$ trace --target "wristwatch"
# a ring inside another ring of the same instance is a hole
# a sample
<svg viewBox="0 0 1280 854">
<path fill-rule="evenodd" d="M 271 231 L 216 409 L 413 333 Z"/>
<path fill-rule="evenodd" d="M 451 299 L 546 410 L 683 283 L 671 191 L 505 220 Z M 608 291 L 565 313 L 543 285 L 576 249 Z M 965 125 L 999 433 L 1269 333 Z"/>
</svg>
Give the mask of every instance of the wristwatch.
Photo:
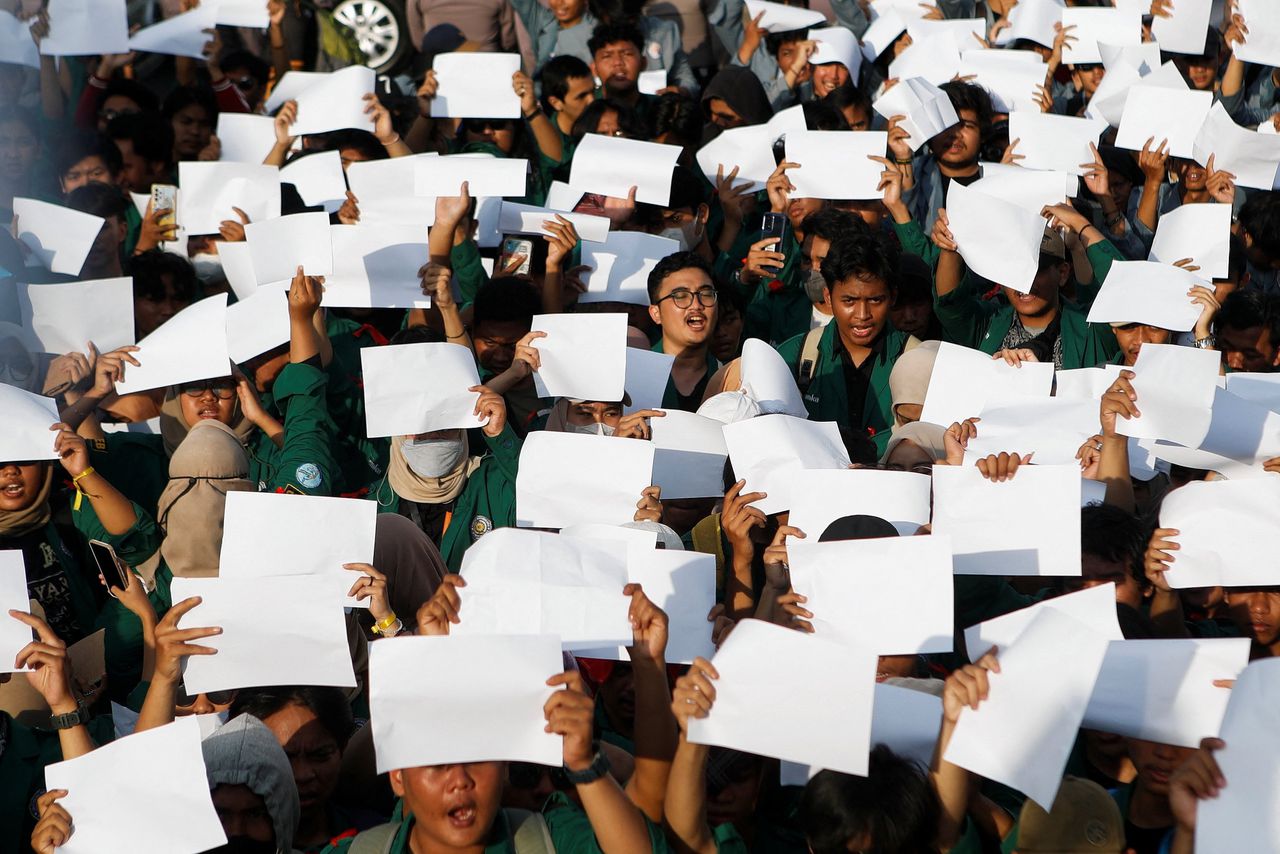
<svg viewBox="0 0 1280 854">
<path fill-rule="evenodd" d="M 1204 338 L 1195 339 L 1192 345 L 1196 348 L 1203 349 L 1215 349 L 1216 345 L 1216 339 L 1214 335 L 1210 334 Z"/>
<path fill-rule="evenodd" d="M 68 713 L 50 715 L 50 727 L 54 730 L 66 730 L 87 723 L 90 716 L 87 709 L 78 704 L 75 711 Z"/>
<path fill-rule="evenodd" d="M 595 755 L 589 767 L 581 771 L 574 771 L 567 767 L 563 768 L 567 781 L 575 785 L 581 785 L 594 782 L 609 773 L 610 767 L 607 757 L 599 750 L 599 746 L 597 741 Z"/>
</svg>

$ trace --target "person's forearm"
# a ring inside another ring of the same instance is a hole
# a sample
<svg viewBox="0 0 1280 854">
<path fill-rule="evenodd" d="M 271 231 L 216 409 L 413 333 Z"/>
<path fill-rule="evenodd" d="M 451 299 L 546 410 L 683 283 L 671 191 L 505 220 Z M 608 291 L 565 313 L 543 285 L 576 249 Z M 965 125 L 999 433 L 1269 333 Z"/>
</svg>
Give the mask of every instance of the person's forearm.
<svg viewBox="0 0 1280 854">
<path fill-rule="evenodd" d="M 279 167 L 283 167 L 287 160 L 291 145 L 277 141 L 273 146 L 271 150 L 263 161 L 263 165 L 269 165 Z"/>
<path fill-rule="evenodd" d="M 61 86 L 56 58 L 49 56 L 42 56 L 40 62 L 40 88 L 43 114 L 45 118 L 55 122 L 64 118 L 65 103 Z"/>
<path fill-rule="evenodd" d="M 86 393 L 73 403 L 68 405 L 60 411 L 60 419 L 74 431 L 78 429 L 85 419 L 97 409 L 103 399 Z"/>
<path fill-rule="evenodd" d="M 174 58 L 174 64 L 175 78 L 180 86 L 190 86 L 195 84 L 195 60 L 189 57 L 183 57 L 179 56 Z"/>
<path fill-rule="evenodd" d="M 437 220 L 429 229 L 428 238 L 430 262 L 451 268 L 450 257 L 455 240 L 455 233 L 459 220 Z"/>
<path fill-rule="evenodd" d="M 464 346 L 469 349 L 473 349 L 471 340 L 456 304 L 451 302 L 448 306 L 438 306 L 439 312 L 443 322 L 443 328 L 448 342 Z"/>
<path fill-rule="evenodd" d="M 563 146 L 561 138 L 549 119 L 545 114 L 538 110 L 527 122 L 538 148 L 544 156 L 557 163 L 561 162 L 563 155 Z"/>
<path fill-rule="evenodd" d="M 321 366 L 327 368 L 333 359 L 333 353 L 332 344 L 327 331 L 327 322 L 324 309 L 319 309 L 312 315 L 312 323 L 318 343 L 321 360 Z"/>
<path fill-rule="evenodd" d="M 1194 842 L 1194 828 L 1185 828 L 1181 826 L 1176 826 L 1168 854 L 1194 854 L 1195 849 Z"/>
<path fill-rule="evenodd" d="M 735 551 L 733 558 L 732 573 L 726 580 L 725 596 L 729 612 L 727 616 L 736 621 L 749 617 L 755 606 L 755 600 L 753 587 L 751 555 L 741 556 Z"/>
<path fill-rule="evenodd" d="M 679 738 L 668 782 L 664 811 L 664 817 L 667 829 L 682 849 L 699 854 L 716 854 L 716 845 L 706 817 L 706 797 L 705 768 L 710 749 L 706 745 L 692 744 L 681 734 Z"/>
<path fill-rule="evenodd" d="M 155 631 L 157 622 L 153 609 L 148 617 L 145 613 L 140 619 L 143 631 L 143 658 L 142 681 L 149 682 L 153 679 L 155 667 Z"/>
<path fill-rule="evenodd" d="M 939 256 L 935 273 L 935 282 L 936 296 L 941 297 L 946 296 L 956 290 L 959 286 L 964 274 L 964 265 L 963 260 L 958 252 L 950 250 L 943 250 Z"/>
<path fill-rule="evenodd" d="M 730 215 L 726 210 L 721 231 L 717 240 L 716 247 L 720 252 L 727 253 L 732 249 L 742 229 L 742 217 Z"/>
<path fill-rule="evenodd" d="M 401 135 L 397 133 L 394 140 L 389 143 L 383 143 L 384 148 L 390 158 L 410 156 L 414 153 L 409 146 L 404 140 Z"/>
<path fill-rule="evenodd" d="M 1239 59 L 1233 54 L 1229 60 L 1226 70 L 1223 75 L 1220 94 L 1222 98 L 1229 98 L 1234 96 L 1242 90 L 1245 73 L 1245 63 Z"/>
<path fill-rule="evenodd" d="M 406 143 L 413 153 L 421 153 L 431 150 L 435 150 L 439 153 L 444 153 L 437 144 L 434 121 L 429 118 L 419 115 L 414 121 L 406 135 Z"/>
<path fill-rule="evenodd" d="M 504 395 L 516 387 L 524 380 L 524 376 L 517 373 L 514 367 L 489 379 L 485 384 L 486 387 L 497 394 Z"/>
<path fill-rule="evenodd" d="M 626 787 L 627 796 L 649 819 L 657 823 L 662 821 L 665 794 L 678 739 L 678 725 L 671 711 L 671 694 L 664 662 L 651 659 L 632 659 L 635 702 L 634 742 L 635 746 L 635 769 Z"/>
<path fill-rule="evenodd" d="M 944 718 L 941 727 L 930 771 L 930 777 L 941 806 L 939 818 L 938 845 L 943 850 L 949 849 L 958 840 L 968 806 L 972 782 L 970 772 L 942 759 L 956 726 Z"/>
<path fill-rule="evenodd" d="M 116 489 L 101 475 L 95 471 L 80 479 L 78 483 L 79 488 L 88 498 L 105 531 L 114 536 L 124 535 L 139 522 L 132 502 Z"/>
<path fill-rule="evenodd" d="M 58 737 L 63 761 L 74 759 L 89 753 L 96 747 L 85 724 L 81 724 L 67 729 L 58 730 Z M 75 704 L 68 707 L 50 710 L 55 714 L 68 714 L 77 711 Z"/>
<path fill-rule="evenodd" d="M 559 266 L 553 267 L 548 266 L 543 277 L 541 292 L 541 301 L 543 314 L 557 314 L 563 312 L 563 277 Z"/>
<path fill-rule="evenodd" d="M 1143 186 L 1137 211 L 1139 221 L 1150 230 L 1154 232 L 1157 226 L 1158 213 L 1159 181 L 1146 181 Z"/>
<path fill-rule="evenodd" d="M 754 616 L 755 618 L 766 622 L 774 622 L 777 611 L 777 598 L 788 592 L 786 589 L 774 587 L 766 581 L 761 592 Z"/>
<path fill-rule="evenodd" d="M 283 30 L 281 24 L 270 24 L 269 33 L 272 64 L 275 72 L 275 79 L 277 83 L 291 69 L 286 51 Z"/>
<path fill-rule="evenodd" d="M 1176 590 L 1163 590 L 1156 588 L 1150 601 L 1149 614 L 1152 622 L 1158 630 L 1160 638 L 1190 638 L 1191 634 L 1187 626 L 1180 596 Z"/>
<path fill-rule="evenodd" d="M 163 679 L 158 680 L 153 678 L 148 688 L 135 728 L 135 732 L 141 732 L 171 723 L 175 718 L 176 683 Z"/>
<path fill-rule="evenodd" d="M 1129 467 L 1128 440 L 1125 436 L 1103 436 L 1099 463 L 1098 478 L 1106 487 L 1104 503 L 1130 513 L 1136 512 L 1136 502 Z"/>
<path fill-rule="evenodd" d="M 611 774 L 607 774 L 590 783 L 577 785 L 576 790 L 603 854 L 648 854 L 652 849 L 646 824 L 641 812 L 631 802 Z"/>
<path fill-rule="evenodd" d="M 290 362 L 294 364 L 304 363 L 320 354 L 321 346 L 318 335 L 310 317 L 298 318 L 291 315 L 290 320 Z"/>
</svg>

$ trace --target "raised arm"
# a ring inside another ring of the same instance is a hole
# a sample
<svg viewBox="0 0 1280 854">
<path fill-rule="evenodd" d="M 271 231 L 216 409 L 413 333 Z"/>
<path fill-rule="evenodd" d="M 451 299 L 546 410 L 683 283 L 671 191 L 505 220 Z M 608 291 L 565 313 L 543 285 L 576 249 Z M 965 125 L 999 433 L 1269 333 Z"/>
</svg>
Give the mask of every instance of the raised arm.
<svg viewBox="0 0 1280 854">
<path fill-rule="evenodd" d="M 627 584 L 622 592 L 633 600 L 629 612 L 633 633 L 633 643 L 627 650 L 632 663 L 635 695 L 635 769 L 626 786 L 627 797 L 653 822 L 662 822 L 667 783 L 677 743 L 677 724 L 671 713 L 671 695 L 666 673 L 665 650 L 668 637 L 668 616 L 647 597 L 639 584 Z"/>
<path fill-rule="evenodd" d="M 707 818 L 705 769 L 710 750 L 708 746 L 688 742 L 689 719 L 706 717 L 714 703 L 716 692 L 713 681 L 720 677 L 710 661 L 697 657 L 688 672 L 676 682 L 671 709 L 679 727 L 679 740 L 672 766 L 666 794 L 665 817 L 668 831 L 677 844 L 677 849 L 695 854 L 715 854 L 717 847 Z"/>
</svg>

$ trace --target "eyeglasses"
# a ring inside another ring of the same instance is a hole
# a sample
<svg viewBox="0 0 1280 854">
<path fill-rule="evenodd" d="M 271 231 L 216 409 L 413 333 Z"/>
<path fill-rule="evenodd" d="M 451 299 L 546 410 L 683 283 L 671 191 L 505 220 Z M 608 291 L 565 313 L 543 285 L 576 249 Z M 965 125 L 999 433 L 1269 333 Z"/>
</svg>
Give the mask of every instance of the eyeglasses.
<svg viewBox="0 0 1280 854">
<path fill-rule="evenodd" d="M 236 87 L 242 91 L 249 91 L 255 86 L 256 82 L 254 78 L 248 75 L 232 80 Z"/>
<path fill-rule="evenodd" d="M 687 289 L 680 288 L 673 291 L 668 295 L 657 300 L 655 305 L 670 299 L 677 308 L 686 309 L 693 305 L 695 293 Z M 710 307 L 717 304 L 718 298 L 718 293 L 714 288 L 700 288 L 696 293 L 699 304 L 704 307 Z"/>
<path fill-rule="evenodd" d="M 219 706 L 228 705 L 233 701 L 237 692 L 233 689 L 210 692 L 204 692 L 206 698 L 211 704 Z M 199 694 L 191 695 L 187 693 L 184 683 L 180 681 L 175 691 L 175 707 L 186 708 L 194 705 Z"/>
<path fill-rule="evenodd" d="M 211 392 L 217 399 L 226 400 L 235 396 L 237 384 L 233 378 L 225 378 L 213 380 L 185 383 L 180 386 L 181 393 L 190 397 L 197 398 L 201 396 L 207 391 Z"/>
</svg>

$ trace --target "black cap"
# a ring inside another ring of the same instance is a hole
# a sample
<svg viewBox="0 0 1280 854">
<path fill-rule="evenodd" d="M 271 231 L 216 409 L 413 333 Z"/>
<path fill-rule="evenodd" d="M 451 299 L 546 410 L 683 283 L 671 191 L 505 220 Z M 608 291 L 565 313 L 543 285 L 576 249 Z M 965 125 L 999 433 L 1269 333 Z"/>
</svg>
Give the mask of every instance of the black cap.
<svg viewBox="0 0 1280 854">
<path fill-rule="evenodd" d="M 824 542 L 891 537 L 900 536 L 897 530 L 889 521 L 875 516 L 858 514 L 841 517 L 831 522 L 818 538 L 818 542 Z"/>
</svg>

